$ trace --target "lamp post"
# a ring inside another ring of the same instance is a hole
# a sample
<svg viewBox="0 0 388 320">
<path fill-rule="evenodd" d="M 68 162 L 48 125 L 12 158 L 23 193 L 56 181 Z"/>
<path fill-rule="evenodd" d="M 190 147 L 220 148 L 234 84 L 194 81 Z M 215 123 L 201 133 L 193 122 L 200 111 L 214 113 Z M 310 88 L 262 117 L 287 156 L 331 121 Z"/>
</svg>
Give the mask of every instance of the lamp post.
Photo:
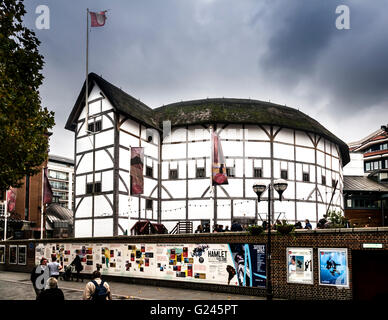
<svg viewBox="0 0 388 320">
<path fill-rule="evenodd" d="M 267 260 L 267 288 L 266 292 L 267 300 L 272 300 L 273 296 L 272 288 L 271 271 L 271 201 L 274 201 L 272 194 L 274 188 L 278 192 L 280 202 L 282 199 L 282 193 L 286 190 L 288 185 L 287 181 L 283 179 L 279 179 L 274 181 L 273 186 L 271 183 L 267 185 L 264 183 L 258 182 L 253 185 L 253 191 L 257 194 L 258 198 L 258 202 L 260 202 L 260 198 L 267 188 L 268 190 L 268 215 L 267 222 L 268 226 L 267 237 L 267 248 L 266 252 Z"/>
</svg>

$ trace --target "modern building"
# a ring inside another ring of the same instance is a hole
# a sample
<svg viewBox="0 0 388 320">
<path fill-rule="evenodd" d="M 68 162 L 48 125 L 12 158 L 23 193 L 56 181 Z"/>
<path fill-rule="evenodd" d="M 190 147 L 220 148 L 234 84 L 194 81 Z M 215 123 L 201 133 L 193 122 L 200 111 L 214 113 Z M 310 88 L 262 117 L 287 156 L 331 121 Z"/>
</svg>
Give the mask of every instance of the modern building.
<svg viewBox="0 0 388 320">
<path fill-rule="evenodd" d="M 232 221 L 259 222 L 267 218 L 267 201 L 258 202 L 252 187 L 257 179 L 263 180 L 268 184 L 279 178 L 287 179 L 288 187 L 283 196 L 283 201 L 272 203 L 273 218 L 286 219 L 292 223 L 309 219 L 313 225 L 329 210 L 343 211 L 343 166 L 350 161 L 348 146 L 316 121 L 297 109 L 257 100 L 220 98 L 180 102 L 152 109 L 94 73 L 88 76 L 88 109 L 85 103 L 85 82 L 67 121 L 66 128 L 75 133 L 75 237 L 123 235 L 138 221 L 144 220 L 165 225 L 170 232 L 179 221 L 192 221 L 195 229 L 200 224 L 220 224 L 230 226 Z M 218 132 L 226 161 L 228 184 L 212 187 L 210 182 L 211 172 L 211 135 Z M 140 195 L 130 195 L 130 160 L 132 147 L 144 147 L 144 192 Z"/>
<path fill-rule="evenodd" d="M 388 226 L 388 131 L 386 126 L 382 126 L 381 128 L 359 141 L 353 142 L 349 144 L 351 162 L 344 168 L 344 186 L 345 208 L 345 215 L 354 224 L 361 226 Z"/>
<path fill-rule="evenodd" d="M 48 163 L 48 177 L 53 193 L 53 202 L 58 203 L 58 204 L 71 210 L 73 210 L 74 200 L 74 160 L 64 157 L 49 154 Z"/>
</svg>

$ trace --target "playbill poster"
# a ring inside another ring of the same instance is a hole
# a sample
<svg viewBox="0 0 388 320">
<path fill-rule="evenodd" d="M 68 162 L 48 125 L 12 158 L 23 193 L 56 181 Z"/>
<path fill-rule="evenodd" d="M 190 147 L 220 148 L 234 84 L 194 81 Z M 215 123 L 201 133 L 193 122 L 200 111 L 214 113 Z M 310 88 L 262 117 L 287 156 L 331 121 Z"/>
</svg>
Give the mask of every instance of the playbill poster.
<svg viewBox="0 0 388 320">
<path fill-rule="evenodd" d="M 243 286 L 260 287 L 265 286 L 266 275 L 265 252 L 265 246 L 252 244 L 141 244 L 103 243 L 99 244 L 65 243 L 49 243 L 36 245 L 36 261 L 37 265 L 43 256 L 51 260 L 52 255 L 56 257 L 63 267 L 68 266 L 78 254 L 84 267 L 83 273 L 91 273 L 95 270 L 99 270 L 104 275 L 111 275 L 181 281 L 188 281 Z"/>
<path fill-rule="evenodd" d="M 287 248 L 287 283 L 313 284 L 313 248 Z"/>
<path fill-rule="evenodd" d="M 332 248 L 322 249 L 318 249 L 319 269 L 319 285 L 328 285 L 344 287 L 349 287 L 349 277 L 347 252 L 347 248 L 338 249 Z"/>
</svg>

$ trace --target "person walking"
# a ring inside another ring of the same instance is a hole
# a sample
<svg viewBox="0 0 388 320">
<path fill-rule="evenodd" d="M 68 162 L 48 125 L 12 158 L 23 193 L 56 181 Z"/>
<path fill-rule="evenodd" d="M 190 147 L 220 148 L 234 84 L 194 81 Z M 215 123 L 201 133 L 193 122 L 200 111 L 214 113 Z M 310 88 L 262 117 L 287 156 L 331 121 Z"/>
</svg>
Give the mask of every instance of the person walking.
<svg viewBox="0 0 388 320">
<path fill-rule="evenodd" d="M 71 264 L 69 265 L 74 266 L 76 272 L 77 282 L 81 279 L 83 283 L 83 278 L 80 273 L 83 269 L 83 265 L 82 265 L 80 256 L 77 254 L 75 258 Z"/>
<path fill-rule="evenodd" d="M 50 277 L 54 277 L 54 278 L 58 279 L 59 275 L 59 271 L 62 270 L 62 266 L 55 260 L 57 260 L 56 256 L 53 255 L 52 258 L 52 262 L 49 263 L 48 266 L 50 273 Z"/>
<path fill-rule="evenodd" d="M 58 281 L 55 277 L 50 277 L 47 282 L 47 284 L 48 288 L 40 293 L 37 298 L 37 301 L 42 302 L 58 302 L 63 301 L 65 300 L 64 295 L 61 289 L 58 288 Z"/>
<path fill-rule="evenodd" d="M 31 272 L 30 280 L 31 280 L 36 295 L 37 298 L 41 292 L 45 290 L 46 283 L 45 279 L 49 278 L 49 273 L 47 265 L 47 261 L 48 262 L 46 258 L 42 257 L 40 261 L 40 264 L 35 266 Z M 44 273 L 48 274 L 45 277 Z M 37 279 L 40 278 L 39 280 Z"/>
<path fill-rule="evenodd" d="M 109 284 L 101 279 L 101 273 L 98 271 L 94 271 L 92 275 L 92 281 L 88 282 L 85 288 L 83 295 L 83 300 L 104 301 L 108 300 L 112 300 L 112 296 Z"/>
</svg>

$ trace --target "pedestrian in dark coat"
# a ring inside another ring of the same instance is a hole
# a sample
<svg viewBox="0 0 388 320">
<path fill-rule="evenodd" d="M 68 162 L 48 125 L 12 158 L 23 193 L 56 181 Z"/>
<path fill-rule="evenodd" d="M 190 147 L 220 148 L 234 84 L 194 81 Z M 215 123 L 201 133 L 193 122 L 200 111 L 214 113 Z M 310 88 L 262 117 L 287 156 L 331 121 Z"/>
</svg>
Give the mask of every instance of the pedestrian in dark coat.
<svg viewBox="0 0 388 320">
<path fill-rule="evenodd" d="M 47 282 L 47 284 L 48 288 L 40 293 L 38 297 L 37 296 L 37 301 L 42 302 L 57 302 L 64 301 L 64 295 L 61 289 L 58 288 L 58 282 L 56 278 L 54 277 L 50 277 Z"/>
<path fill-rule="evenodd" d="M 83 283 L 83 278 L 80 273 L 83 269 L 83 264 L 82 266 L 81 260 L 79 256 L 80 255 L 76 255 L 76 256 L 72 263 L 70 264 L 74 266 L 77 274 L 76 273 L 77 278 L 77 282 L 81 279 Z"/>
</svg>

